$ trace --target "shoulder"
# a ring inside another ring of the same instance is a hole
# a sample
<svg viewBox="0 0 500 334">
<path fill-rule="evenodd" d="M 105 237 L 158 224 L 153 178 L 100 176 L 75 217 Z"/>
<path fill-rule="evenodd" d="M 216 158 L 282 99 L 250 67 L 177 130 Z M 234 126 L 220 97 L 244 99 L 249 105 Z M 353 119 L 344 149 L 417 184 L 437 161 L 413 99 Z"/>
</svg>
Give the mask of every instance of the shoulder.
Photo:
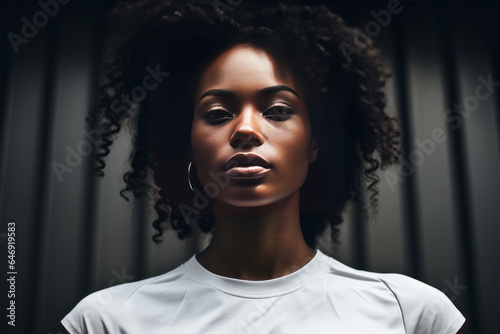
<svg viewBox="0 0 500 334">
<path fill-rule="evenodd" d="M 100 334 L 117 332 L 117 321 L 124 307 L 130 299 L 141 293 L 142 290 L 145 289 L 159 281 L 164 283 L 170 281 L 174 281 L 180 277 L 182 270 L 180 266 L 170 271 L 161 275 L 134 282 L 121 284 L 107 288 L 91 293 L 79 302 L 61 321 L 62 324 L 70 334 Z"/>
<path fill-rule="evenodd" d="M 332 258 L 329 266 L 339 274 L 350 278 L 358 282 L 367 281 L 371 282 L 378 281 L 380 286 L 390 293 L 397 302 L 399 307 L 404 324 L 407 333 L 433 333 L 456 334 L 465 321 L 464 317 L 447 296 L 439 290 L 425 283 L 405 275 L 392 273 L 380 273 L 357 270 L 347 266 Z"/>
<path fill-rule="evenodd" d="M 375 274 L 393 293 L 397 299 L 402 311 L 405 323 L 407 329 L 412 329 L 411 333 L 457 333 L 465 321 L 464 317 L 447 296 L 441 291 L 427 284 L 407 276 L 399 274 Z"/>
</svg>

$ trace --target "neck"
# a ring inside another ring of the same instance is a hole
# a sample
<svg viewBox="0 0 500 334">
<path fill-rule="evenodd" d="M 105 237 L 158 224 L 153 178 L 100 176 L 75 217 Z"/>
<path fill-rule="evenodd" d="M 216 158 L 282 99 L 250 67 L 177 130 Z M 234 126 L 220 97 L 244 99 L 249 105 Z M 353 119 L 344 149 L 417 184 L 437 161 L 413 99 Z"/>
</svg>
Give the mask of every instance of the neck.
<svg viewBox="0 0 500 334">
<path fill-rule="evenodd" d="M 311 260 L 315 253 L 306 243 L 301 232 L 299 214 L 299 191 L 283 199 L 266 206 L 246 208 L 236 207 L 214 200 L 213 204 L 215 219 L 214 234 L 210 245 L 201 253 L 197 255 L 198 261 L 208 270 L 222 276 L 251 280 L 259 280 L 270 279 L 283 276 L 298 270 Z"/>
</svg>

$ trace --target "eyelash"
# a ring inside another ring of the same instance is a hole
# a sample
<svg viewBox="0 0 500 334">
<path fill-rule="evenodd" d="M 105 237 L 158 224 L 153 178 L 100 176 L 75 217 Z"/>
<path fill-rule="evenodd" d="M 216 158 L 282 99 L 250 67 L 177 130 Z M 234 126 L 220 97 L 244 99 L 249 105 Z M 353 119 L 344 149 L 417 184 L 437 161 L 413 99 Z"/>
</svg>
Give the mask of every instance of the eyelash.
<svg viewBox="0 0 500 334">
<path fill-rule="evenodd" d="M 294 114 L 294 110 L 289 106 L 285 104 L 281 103 L 277 103 L 268 108 L 263 114 L 263 116 L 272 120 L 280 122 L 288 119 Z M 204 113 L 203 118 L 207 121 L 212 124 L 218 124 L 223 122 L 226 120 L 231 119 L 234 115 L 226 109 L 220 108 L 211 109 Z M 277 109 L 281 109 L 280 112 L 276 113 L 273 115 L 265 115 L 268 111 Z M 216 117 L 218 113 L 221 116 L 226 115 L 225 117 Z M 227 115 L 230 115 L 229 118 Z"/>
</svg>

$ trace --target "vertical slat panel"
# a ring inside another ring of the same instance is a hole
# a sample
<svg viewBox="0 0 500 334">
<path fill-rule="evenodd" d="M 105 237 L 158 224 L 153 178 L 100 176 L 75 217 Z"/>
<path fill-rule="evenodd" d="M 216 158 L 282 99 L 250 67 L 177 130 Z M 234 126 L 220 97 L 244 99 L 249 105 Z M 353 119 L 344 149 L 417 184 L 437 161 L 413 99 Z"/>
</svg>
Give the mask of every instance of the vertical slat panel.
<svg viewBox="0 0 500 334">
<path fill-rule="evenodd" d="M 399 122 L 402 132 L 402 137 L 403 161 L 407 160 L 412 147 L 411 142 L 413 135 L 410 113 L 410 101 L 408 55 L 408 50 L 407 46 L 409 42 L 406 36 L 406 28 L 404 22 L 406 12 L 394 19 L 393 37 L 394 41 L 394 51 L 393 55 L 395 71 L 395 79 L 398 83 L 397 88 L 397 103 Z M 401 184 L 401 198 L 404 214 L 404 229 L 405 241 L 408 265 L 409 269 L 408 274 L 415 278 L 421 278 L 421 258 L 420 249 L 421 233 L 418 222 L 419 216 L 416 200 L 417 195 L 416 190 L 416 179 L 414 174 L 408 172 L 407 168 L 403 164 L 397 168 L 396 180 Z M 384 176 L 395 176 L 386 172 Z M 391 179 L 393 185 L 395 181 Z"/>
<path fill-rule="evenodd" d="M 9 77 L 11 50 L 7 45 L 3 44 L 0 47 L 0 120 L 2 120 L 2 125 L 0 127 L 2 135 L 7 129 L 5 128 L 7 117 L 6 113 L 7 105 L 6 99 L 7 93 L 7 85 Z M 2 151 L 0 151 L 0 171 L 4 163 L 4 157 Z M 0 135 L 0 147 L 4 148 L 3 145 L 4 136 Z M 0 207 L 2 205 L 0 201 Z"/>
<path fill-rule="evenodd" d="M 98 180 L 98 193 L 96 197 L 96 211 L 95 222 L 96 226 L 95 247 L 93 256 L 94 272 L 92 291 L 120 283 L 115 274 L 123 270 L 133 276 L 137 275 L 137 270 L 133 255 L 136 243 L 134 237 L 135 227 L 137 223 L 133 214 L 135 201 L 132 194 L 126 193 L 130 200 L 129 202 L 120 196 L 120 190 L 124 188 L 123 173 L 129 170 L 128 158 L 131 148 L 130 134 L 120 133 L 112 147 L 111 151 L 106 160 L 105 177 Z"/>
<path fill-rule="evenodd" d="M 183 240 L 179 240 L 176 233 L 173 232 L 170 228 L 164 233 L 162 242 L 157 244 L 153 242 L 151 238 L 156 232 L 152 227 L 151 223 L 157 218 L 156 213 L 152 207 L 152 205 L 148 205 L 148 208 L 145 213 L 144 221 L 148 231 L 145 234 L 146 242 L 145 240 L 147 258 L 146 275 L 147 277 L 161 274 L 176 267 L 188 259 L 196 250 L 198 241 L 195 239 Z"/>
<path fill-rule="evenodd" d="M 378 175 L 380 179 L 378 186 L 379 190 L 379 212 L 375 219 L 367 223 L 367 243 L 368 269 L 374 271 L 408 273 L 408 264 L 405 244 L 404 229 L 405 217 L 402 210 L 403 206 L 402 200 L 403 196 L 402 183 L 398 176 L 398 167 L 391 167 L 386 170 L 378 171 Z M 393 47 L 391 40 L 393 25 L 388 25 L 376 39 L 377 45 L 381 48 L 385 67 L 394 73 L 395 69 L 394 61 L 392 57 Z M 397 99 L 398 89 L 398 78 L 394 76 L 388 82 L 386 90 L 387 106 L 386 110 L 389 115 L 398 117 L 398 103 Z"/>
<path fill-rule="evenodd" d="M 463 312 L 467 319 L 464 330 L 468 332 L 480 332 L 477 320 L 476 286 L 474 258 L 474 252 L 472 244 L 471 223 L 469 181 L 467 175 L 467 153 L 464 142 L 464 132 L 461 126 L 457 127 L 449 120 L 454 120 L 458 114 L 456 106 L 460 104 L 459 83 L 460 78 L 457 72 L 457 66 L 458 50 L 455 42 L 452 18 L 440 21 L 443 39 L 442 47 L 444 70 L 444 77 L 446 81 L 446 93 L 445 97 L 450 108 L 446 112 L 444 118 L 449 130 L 449 149 L 454 163 L 450 168 L 450 174 L 453 178 L 452 191 L 457 207 L 455 214 L 455 224 L 457 228 L 458 255 L 461 260 L 461 274 L 455 278 L 461 289 L 453 288 L 451 297 Z M 466 284 L 467 288 L 464 292 L 463 284 Z M 458 283 L 458 277 L 463 283 Z M 465 35 L 459 38 L 467 38 Z"/>
<path fill-rule="evenodd" d="M 496 108 L 498 104 L 496 96 L 500 87 L 500 78 L 493 76 L 492 69 L 485 38 L 478 25 L 466 20 L 456 20 L 455 25 L 457 60 L 457 75 L 459 83 L 460 104 L 464 106 L 462 123 L 467 160 L 466 170 L 470 193 L 468 197 L 470 202 L 471 214 L 472 234 L 476 265 L 477 296 L 480 302 L 477 312 L 479 316 L 478 320 L 484 333 L 491 333 L 498 329 L 497 312 L 498 298 L 500 294 L 500 271 L 494 263 L 498 263 L 498 235 L 500 235 L 500 210 L 498 197 L 500 188 L 500 164 L 497 121 Z"/>
<path fill-rule="evenodd" d="M 93 106 L 90 102 L 95 86 L 92 59 L 95 55 L 94 22 L 84 11 L 88 5 L 70 3 L 74 14 L 62 13 L 26 45 L 21 45 L 19 54 L 13 54 L 8 67 L 2 52 L 0 60 L 9 74 L 1 79 L 5 84 L 4 104 L 1 112 L 0 241 L 3 249 L 7 221 L 17 222 L 16 241 L 17 254 L 16 333 L 59 333 L 58 321 L 89 291 L 128 281 L 163 273 L 182 263 L 203 247 L 198 235 L 191 240 L 180 241 L 172 230 L 167 233 L 162 244 L 155 245 L 150 237 L 155 233 L 150 224 L 156 217 L 151 204 L 145 201 L 127 202 L 119 196 L 130 147 L 130 136 L 121 134 L 107 159 L 106 178 L 98 181 L 88 178 L 89 155 L 70 168 L 73 172 L 64 174 L 60 183 L 50 163 L 54 161 L 67 165 L 67 146 L 74 150 L 87 139 L 82 135 L 85 114 Z M 450 124 L 443 121 L 454 103 L 474 103 L 480 75 L 488 82 L 489 75 L 498 69 L 497 59 L 488 58 L 487 42 L 479 29 L 480 22 L 456 21 L 454 40 L 439 40 L 436 4 L 417 3 L 435 18 L 410 17 L 411 5 L 403 3 L 405 8 L 375 40 L 382 49 L 385 62 L 395 73 L 388 86 L 388 113 L 398 115 L 409 100 L 409 115 L 399 115 L 409 127 L 409 147 L 406 164 L 411 163 L 412 152 L 423 152 L 423 163 L 410 173 L 395 167 L 379 173 L 380 211 L 375 222 L 361 222 L 356 205 L 347 209 L 342 227 L 341 244 L 334 257 L 349 265 L 375 271 L 394 271 L 410 274 L 446 292 L 472 322 L 475 314 L 483 333 L 494 332 L 497 327 L 495 309 L 500 293 L 498 286 L 500 271 L 496 268 L 498 248 L 496 236 L 500 234 L 498 196 L 500 185 L 500 147 L 498 107 L 499 86 L 493 84 L 490 96 L 481 100 L 455 133 L 449 132 Z M 357 18 L 361 29 L 371 18 L 369 11 L 383 9 L 387 1 L 364 5 L 362 16 L 346 4 L 346 17 Z M 443 129 L 444 142 L 435 142 L 431 155 L 415 143 L 416 139 L 428 143 L 436 129 Z M 52 49 L 46 35 L 60 18 L 62 22 L 57 48 Z M 468 284 L 467 277 L 475 278 L 470 287 L 453 291 L 455 280 L 461 285 Z M 397 23 L 404 18 L 411 18 L 403 31 Z M 396 182 L 390 176 L 409 174 Z M 446 49 L 455 46 L 451 57 L 447 57 Z M 96 194 L 90 193 L 93 181 L 97 186 Z M 393 43 L 388 37 L 393 31 L 397 37 Z M 89 211 L 90 198 L 97 211 Z M 500 77 L 493 75 L 492 80 L 499 83 Z M 487 88 L 479 90 L 483 94 L 489 93 Z"/>
<path fill-rule="evenodd" d="M 408 56 L 411 117 L 413 128 L 414 138 L 409 138 L 412 144 L 408 162 L 415 173 L 417 184 L 417 202 L 420 219 L 419 223 L 422 231 L 423 280 L 439 288 L 443 286 L 445 280 L 452 281 L 459 273 L 457 254 L 456 235 L 453 197 L 451 192 L 450 159 L 447 147 L 448 143 L 446 129 L 443 119 L 443 115 L 447 107 L 443 98 L 443 87 L 441 58 L 437 36 L 438 29 L 432 18 L 421 15 L 417 17 L 410 17 L 407 21 L 407 37 L 410 42 Z"/>
<path fill-rule="evenodd" d="M 37 187 L 39 178 L 39 152 L 43 150 L 41 137 L 43 120 L 42 106 L 44 102 L 43 87 L 45 78 L 46 52 L 46 36 L 42 31 L 37 38 L 32 40 L 17 54 L 12 55 L 11 64 L 7 86 L 6 103 L 2 121 L 2 156 L 0 196 L 0 216 L 2 229 L 1 234 L 7 234 L 7 222 L 12 221 L 16 223 L 16 305 L 16 330 L 20 332 L 29 332 L 33 325 L 31 317 L 34 313 L 33 297 L 36 293 L 35 289 L 36 275 L 32 270 L 36 265 L 37 226 L 39 225 L 38 209 L 39 191 Z M 2 238 L 2 249 L 6 249 L 6 238 Z M 2 286 L 7 294 L 7 285 L 3 281 Z M 8 318 L 4 317 L 5 323 Z"/>
<path fill-rule="evenodd" d="M 320 245 L 324 244 L 325 245 L 319 248 L 326 254 L 332 256 L 341 262 L 349 266 L 355 266 L 355 258 L 353 242 L 353 218 L 354 215 L 353 210 L 353 205 L 348 205 L 343 215 L 344 219 L 343 223 L 340 225 L 340 229 L 339 244 L 337 249 L 333 249 L 334 251 L 332 252 L 332 247 L 330 238 L 324 238 L 320 244 Z"/>
<path fill-rule="evenodd" d="M 86 14 L 64 16 L 61 20 L 60 33 L 56 53 L 57 61 L 54 76 L 55 80 L 53 114 L 49 145 L 51 145 L 48 174 L 44 176 L 49 182 L 44 203 L 45 209 L 41 217 L 44 230 L 40 237 L 42 241 L 41 260 L 42 265 L 40 276 L 37 322 L 37 333 L 45 333 L 56 330 L 60 327 L 53 328 L 80 297 L 80 292 L 85 278 L 81 263 L 83 247 L 82 235 L 85 210 L 86 171 L 84 162 L 92 148 L 87 138 L 82 134 L 92 84 L 92 34 L 93 20 Z"/>
</svg>

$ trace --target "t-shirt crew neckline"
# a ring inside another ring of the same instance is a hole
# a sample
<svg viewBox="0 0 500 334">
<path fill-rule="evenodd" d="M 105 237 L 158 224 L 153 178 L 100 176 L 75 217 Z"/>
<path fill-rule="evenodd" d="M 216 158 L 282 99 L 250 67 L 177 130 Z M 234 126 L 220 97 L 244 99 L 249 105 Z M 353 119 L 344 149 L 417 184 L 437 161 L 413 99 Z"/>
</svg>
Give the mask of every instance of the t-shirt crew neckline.
<svg viewBox="0 0 500 334">
<path fill-rule="evenodd" d="M 299 289 L 325 272 L 327 267 L 328 257 L 318 249 L 314 257 L 305 265 L 296 271 L 281 277 L 267 280 L 262 280 L 256 281 L 239 279 L 222 276 L 211 272 L 201 265 L 196 258 L 196 254 L 183 264 L 184 269 L 197 280 L 225 293 L 236 296 L 247 298 L 264 298 L 275 297 L 291 293 Z"/>
</svg>

